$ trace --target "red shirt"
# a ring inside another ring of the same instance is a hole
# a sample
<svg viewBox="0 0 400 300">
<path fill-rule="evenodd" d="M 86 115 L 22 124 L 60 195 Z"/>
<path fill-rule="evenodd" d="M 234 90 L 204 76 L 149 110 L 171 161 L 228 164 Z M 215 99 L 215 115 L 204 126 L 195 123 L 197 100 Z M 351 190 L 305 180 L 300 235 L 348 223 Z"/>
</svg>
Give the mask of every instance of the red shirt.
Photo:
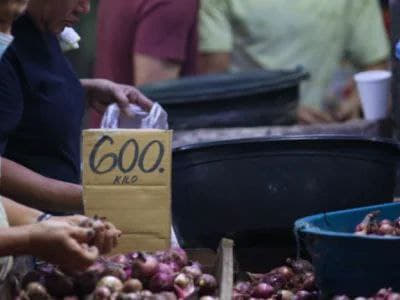
<svg viewBox="0 0 400 300">
<path fill-rule="evenodd" d="M 99 5 L 97 31 L 97 47 L 95 71 L 95 77 L 109 79 L 120 83 L 131 84 L 135 82 L 133 74 L 133 53 L 139 53 L 157 58 L 176 61 L 182 64 L 181 76 L 195 74 L 197 51 L 197 32 L 198 0 L 102 0 Z"/>
</svg>

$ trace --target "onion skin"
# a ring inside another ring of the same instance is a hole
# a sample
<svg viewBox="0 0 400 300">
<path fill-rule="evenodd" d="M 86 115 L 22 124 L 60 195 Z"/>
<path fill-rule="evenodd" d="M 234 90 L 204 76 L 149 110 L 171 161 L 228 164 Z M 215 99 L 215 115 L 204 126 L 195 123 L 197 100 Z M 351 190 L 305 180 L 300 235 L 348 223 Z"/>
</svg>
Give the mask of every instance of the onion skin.
<svg viewBox="0 0 400 300">
<path fill-rule="evenodd" d="M 72 279 L 61 273 L 57 271 L 53 271 L 52 273 L 48 274 L 46 274 L 44 279 L 45 281 L 45 286 L 48 292 L 51 296 L 60 298 L 68 296 L 71 296 L 75 294 L 74 284 L 72 280 Z"/>
<path fill-rule="evenodd" d="M 50 298 L 45 287 L 39 283 L 37 282 L 31 282 L 33 283 L 29 283 L 26 289 L 26 294 L 30 300 L 49 300 Z"/>
<path fill-rule="evenodd" d="M 125 272 L 121 266 L 115 265 L 108 265 L 110 266 L 106 266 L 104 271 L 102 272 L 101 277 L 112 276 L 117 278 L 123 281 L 127 280 L 127 277 Z"/>
<path fill-rule="evenodd" d="M 98 281 L 100 277 L 99 274 L 95 271 L 86 271 L 76 277 L 74 285 L 75 285 L 75 289 L 77 292 L 78 296 L 82 296 L 85 295 L 92 293 L 95 289 Z"/>
<path fill-rule="evenodd" d="M 267 299 L 267 298 L 271 297 L 274 293 L 274 288 L 270 285 L 266 283 L 258 283 L 253 289 L 251 293 L 251 296 L 255 298 Z"/>
<path fill-rule="evenodd" d="M 181 272 L 187 275 L 193 279 L 193 280 L 197 280 L 202 274 L 202 273 L 201 269 L 193 265 L 191 266 L 187 266 L 182 269 Z"/>
<path fill-rule="evenodd" d="M 105 287 L 109 289 L 111 293 L 122 291 L 123 285 L 120 279 L 117 278 L 112 276 L 105 276 L 107 277 L 100 278 L 102 279 L 98 282 L 97 287 Z"/>
<path fill-rule="evenodd" d="M 186 288 L 189 284 L 193 283 L 190 277 L 183 273 L 181 273 L 177 275 L 174 280 L 174 284 L 180 286 L 182 288 Z"/>
<path fill-rule="evenodd" d="M 124 283 L 123 290 L 121 290 L 125 293 L 135 293 L 139 292 L 143 290 L 143 284 L 137 279 L 130 279 Z"/>
<path fill-rule="evenodd" d="M 93 299 L 96 300 L 109 300 L 111 296 L 111 291 L 105 286 L 99 286 L 101 287 L 97 287 L 93 294 Z"/>
<path fill-rule="evenodd" d="M 278 292 L 276 298 L 278 300 L 293 300 L 295 296 L 291 291 L 287 290 L 282 290 Z"/>
<path fill-rule="evenodd" d="M 151 255 L 147 255 L 141 252 L 140 251 L 134 259 L 133 257 L 132 266 L 132 271 L 131 276 L 134 278 L 141 279 L 139 280 L 145 279 L 149 279 L 154 275 L 155 275 L 158 269 L 158 265 L 159 263 L 155 257 Z"/>
<path fill-rule="evenodd" d="M 151 279 L 149 283 L 149 289 L 154 293 L 156 293 L 164 291 L 172 291 L 174 287 L 174 278 L 171 274 L 163 273 L 156 273 Z"/>
<path fill-rule="evenodd" d="M 242 295 L 249 295 L 251 292 L 251 283 L 249 282 L 238 282 L 234 287 L 234 291 Z"/>
<path fill-rule="evenodd" d="M 285 277 L 286 280 L 288 281 L 295 275 L 293 270 L 289 267 L 287 266 L 283 266 L 278 268 L 277 268 L 271 271 L 271 273 L 276 273 L 280 274 Z"/>
<path fill-rule="evenodd" d="M 196 283 L 196 284 L 199 288 L 199 294 L 202 296 L 210 295 L 214 295 L 217 289 L 217 282 L 214 276 L 213 276 L 209 274 L 202 274 L 198 279 Z"/>
<path fill-rule="evenodd" d="M 400 300 L 400 294 L 398 293 L 392 293 L 385 299 L 388 300 Z"/>
<path fill-rule="evenodd" d="M 313 300 L 314 298 L 314 297 L 311 293 L 307 291 L 301 290 L 302 291 L 298 291 L 295 296 L 295 300 Z"/>
<path fill-rule="evenodd" d="M 351 300 L 348 296 L 344 295 L 340 295 L 342 296 L 336 296 L 332 299 L 335 300 Z"/>
</svg>

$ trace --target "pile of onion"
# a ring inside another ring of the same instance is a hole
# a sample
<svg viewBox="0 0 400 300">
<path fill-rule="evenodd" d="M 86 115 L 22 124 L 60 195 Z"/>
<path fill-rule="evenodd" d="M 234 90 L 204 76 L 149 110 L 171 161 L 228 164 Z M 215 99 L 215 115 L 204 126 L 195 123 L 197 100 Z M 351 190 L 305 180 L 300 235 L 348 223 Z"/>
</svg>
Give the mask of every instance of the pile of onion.
<svg viewBox="0 0 400 300">
<path fill-rule="evenodd" d="M 75 300 L 83 299 L 102 300 L 132 300 L 141 299 L 170 300 L 187 299 L 194 296 L 206 300 L 216 299 L 217 285 L 216 279 L 212 275 L 203 273 L 200 263 L 190 261 L 185 251 L 179 248 L 173 248 L 167 251 L 153 254 L 142 252 L 135 252 L 124 255 L 119 255 L 109 258 L 100 258 L 96 263 L 83 273 L 71 275 L 64 274 L 54 266 L 50 265 L 41 266 L 39 270 L 28 273 L 23 279 L 17 292 L 16 299 L 21 300 L 50 300 L 54 299 Z"/>
<path fill-rule="evenodd" d="M 355 230 L 355 234 L 363 236 L 368 235 L 373 235 L 388 236 L 386 237 L 393 236 L 400 236 L 400 217 L 393 221 L 388 219 L 378 220 L 378 216 L 380 215 L 380 211 L 374 211 L 367 214 L 364 218 L 361 223 L 356 226 Z"/>
<path fill-rule="evenodd" d="M 276 268 L 265 274 L 259 274 L 247 273 L 249 280 L 237 282 L 234 287 L 233 294 L 233 300 L 260 299 L 293 300 L 317 300 L 319 297 L 319 293 L 316 286 L 314 270 L 311 264 L 304 260 L 294 260 L 288 259 L 286 265 Z"/>
<path fill-rule="evenodd" d="M 400 300 L 400 293 L 396 293 L 391 290 L 393 289 L 387 288 L 377 291 L 379 292 L 373 296 L 368 298 L 364 297 L 359 297 L 353 298 L 356 300 Z M 352 298 L 349 297 L 344 295 L 340 295 L 342 296 L 337 296 L 333 297 L 333 300 L 351 300 Z"/>
</svg>

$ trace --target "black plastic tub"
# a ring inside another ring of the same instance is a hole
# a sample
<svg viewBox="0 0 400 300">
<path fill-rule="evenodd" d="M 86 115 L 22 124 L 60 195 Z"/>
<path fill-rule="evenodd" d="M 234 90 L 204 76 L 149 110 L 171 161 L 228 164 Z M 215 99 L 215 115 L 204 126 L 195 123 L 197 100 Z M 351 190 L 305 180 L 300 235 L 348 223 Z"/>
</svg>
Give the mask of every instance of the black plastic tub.
<svg viewBox="0 0 400 300">
<path fill-rule="evenodd" d="M 234 127 L 249 127 L 275 125 L 286 125 L 296 123 L 296 111 L 298 104 L 300 82 L 309 76 L 300 68 L 292 71 L 270 71 L 260 70 L 242 73 L 205 75 L 161 82 L 140 87 L 141 91 L 154 101 L 159 102 L 168 113 L 170 128 L 175 129 L 188 129 Z"/>
<path fill-rule="evenodd" d="M 234 238 L 239 261 L 248 268 L 257 269 L 253 255 L 263 256 L 262 271 L 268 266 L 275 266 L 289 256 L 294 256 L 296 247 L 292 231 L 295 220 L 305 216 L 325 212 L 388 202 L 393 200 L 396 175 L 396 165 L 400 154 L 398 145 L 387 141 L 348 137 L 322 136 L 241 140 L 201 144 L 175 149 L 173 155 L 173 200 L 172 204 L 174 225 L 181 243 L 186 247 L 203 247 L 216 248 L 221 237 Z"/>
</svg>

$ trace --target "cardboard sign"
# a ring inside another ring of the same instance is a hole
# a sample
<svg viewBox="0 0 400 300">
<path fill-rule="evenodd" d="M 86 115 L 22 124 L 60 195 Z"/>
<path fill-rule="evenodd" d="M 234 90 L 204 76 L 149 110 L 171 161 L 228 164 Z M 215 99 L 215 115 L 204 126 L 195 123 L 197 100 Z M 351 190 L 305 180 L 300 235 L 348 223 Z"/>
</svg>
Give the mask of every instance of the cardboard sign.
<svg viewBox="0 0 400 300">
<path fill-rule="evenodd" d="M 172 132 L 160 130 L 141 130 L 123 129 L 113 130 L 95 129 L 83 131 L 83 193 L 85 214 L 89 216 L 97 215 L 106 217 L 120 229 L 123 233 L 115 253 L 125 253 L 135 250 L 153 251 L 168 248 L 170 244 L 171 226 L 171 148 Z"/>
</svg>

